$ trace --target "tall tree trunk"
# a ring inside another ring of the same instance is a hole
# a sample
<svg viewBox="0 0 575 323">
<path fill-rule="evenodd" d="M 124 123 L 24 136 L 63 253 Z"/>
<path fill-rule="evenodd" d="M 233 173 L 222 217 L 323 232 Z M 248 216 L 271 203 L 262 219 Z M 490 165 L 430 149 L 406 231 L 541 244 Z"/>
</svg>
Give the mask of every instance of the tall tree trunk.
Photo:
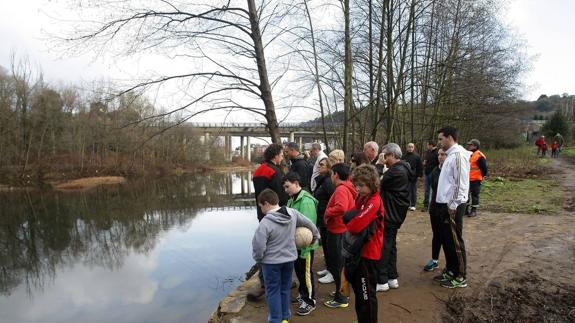
<svg viewBox="0 0 575 323">
<path fill-rule="evenodd" d="M 344 0 L 345 37 L 344 35 L 345 50 L 344 81 L 344 105 L 343 148 L 344 152 L 348 152 L 348 125 L 352 102 L 352 73 L 353 71 L 351 45 L 350 24 L 350 0 Z"/>
<path fill-rule="evenodd" d="M 267 123 L 267 127 L 273 143 L 281 143 L 281 139 L 279 131 L 279 127 L 277 119 L 272 95 L 272 91 L 268 76 L 266 63 L 265 59 L 264 50 L 259 23 L 258 11 L 256 7 L 255 0 L 247 0 L 249 13 L 249 17 L 251 28 L 251 37 L 254 43 L 255 55 L 260 82 L 259 87 L 261 94 L 261 99 L 263 100 L 266 112 L 265 115 Z"/>
</svg>

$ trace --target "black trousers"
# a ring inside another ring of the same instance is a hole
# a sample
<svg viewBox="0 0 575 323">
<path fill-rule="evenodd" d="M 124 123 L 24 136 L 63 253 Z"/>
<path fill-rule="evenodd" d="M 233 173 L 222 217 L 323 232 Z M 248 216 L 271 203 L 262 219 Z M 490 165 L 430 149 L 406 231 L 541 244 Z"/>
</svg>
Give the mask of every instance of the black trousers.
<svg viewBox="0 0 575 323">
<path fill-rule="evenodd" d="M 452 272 L 455 277 L 466 277 L 466 255 L 465 246 L 462 234 L 463 224 L 463 218 L 467 204 L 463 202 L 456 210 L 455 215 L 451 216 L 448 211 L 448 208 L 446 204 L 437 204 L 438 210 L 440 214 L 442 223 L 442 243 L 446 261 L 446 268 Z"/>
<path fill-rule="evenodd" d="M 439 259 L 439 255 L 442 243 L 442 223 L 440 213 L 439 215 L 437 211 L 437 207 L 430 209 L 430 221 L 433 235 L 432 240 L 432 259 L 437 260 Z"/>
<path fill-rule="evenodd" d="M 383 284 L 388 283 L 388 280 L 398 278 L 397 265 L 397 253 L 396 240 L 397 234 L 399 227 L 390 224 L 384 223 L 384 244 L 382 250 L 381 257 L 379 261 L 377 277 L 377 284 Z"/>
<path fill-rule="evenodd" d="M 326 259 L 327 263 L 327 268 L 333 276 L 335 283 L 335 292 L 336 294 L 334 300 L 339 301 L 343 300 L 340 291 L 342 283 L 341 278 L 341 273 L 343 266 L 343 258 L 342 254 L 343 242 L 343 238 L 344 234 L 332 233 L 328 231 L 327 233 L 328 253 L 329 257 Z"/>
<path fill-rule="evenodd" d="M 409 184 L 409 193 L 410 203 L 410 207 L 415 207 L 417 202 L 417 180 L 415 181 L 410 181 Z"/>
<path fill-rule="evenodd" d="M 324 224 L 320 226 L 318 225 L 318 228 L 320 232 L 321 240 L 321 245 L 324 256 L 324 260 L 326 268 L 329 270 L 328 265 L 328 255 L 329 251 L 327 246 L 328 246 L 327 236 L 328 232 L 328 231 Z M 318 224 L 319 222 L 320 220 L 318 219 Z"/>
<path fill-rule="evenodd" d="M 350 280 L 355 296 L 355 307 L 358 323 L 378 323 L 377 317 L 378 311 L 378 304 L 376 294 L 376 278 L 378 261 L 374 260 L 366 259 L 362 257 L 358 266 L 354 273 L 351 275 Z"/>
<path fill-rule="evenodd" d="M 471 196 L 471 208 L 475 208 L 479 207 L 479 201 L 481 186 L 482 181 L 470 181 L 469 191 Z"/>
<path fill-rule="evenodd" d="M 314 251 L 311 251 L 305 259 L 300 257 L 299 256 L 301 250 L 298 250 L 298 258 L 294 263 L 294 269 L 299 282 L 298 290 L 301 297 L 307 304 L 315 306 L 315 302 L 316 286 L 315 286 L 313 270 L 312 271 L 314 256 Z"/>
</svg>

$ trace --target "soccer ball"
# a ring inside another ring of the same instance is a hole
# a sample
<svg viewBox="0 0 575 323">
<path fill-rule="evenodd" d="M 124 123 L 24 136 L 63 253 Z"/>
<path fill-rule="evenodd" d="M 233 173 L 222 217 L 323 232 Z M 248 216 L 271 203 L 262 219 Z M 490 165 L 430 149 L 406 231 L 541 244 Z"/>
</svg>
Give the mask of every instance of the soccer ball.
<svg viewBox="0 0 575 323">
<path fill-rule="evenodd" d="M 295 237 L 295 241 L 297 249 L 302 249 L 309 246 L 312 243 L 313 239 L 313 235 L 311 230 L 305 227 L 298 227 L 296 228 Z"/>
</svg>

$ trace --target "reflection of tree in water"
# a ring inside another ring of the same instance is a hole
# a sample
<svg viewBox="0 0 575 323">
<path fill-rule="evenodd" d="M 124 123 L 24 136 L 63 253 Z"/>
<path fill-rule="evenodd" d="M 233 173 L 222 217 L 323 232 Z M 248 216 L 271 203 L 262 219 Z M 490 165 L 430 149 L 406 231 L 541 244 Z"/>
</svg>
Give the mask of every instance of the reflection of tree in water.
<svg viewBox="0 0 575 323">
<path fill-rule="evenodd" d="M 30 296 L 34 288 L 43 288 L 46 279 L 54 279 L 57 266 L 70 266 L 79 262 L 92 266 L 103 266 L 112 269 L 121 267 L 125 258 L 130 252 L 147 253 L 153 249 L 161 231 L 186 224 L 194 218 L 199 209 L 211 207 L 227 207 L 247 203 L 235 200 L 231 194 L 234 181 L 239 181 L 238 175 L 228 173 L 150 181 L 140 181 L 113 188 L 102 188 L 82 193 L 67 193 L 45 192 L 39 193 L 21 192 L 0 194 L 0 294 L 8 295 L 20 284 L 25 284 Z M 242 175 L 244 180 L 250 179 L 248 175 Z"/>
</svg>

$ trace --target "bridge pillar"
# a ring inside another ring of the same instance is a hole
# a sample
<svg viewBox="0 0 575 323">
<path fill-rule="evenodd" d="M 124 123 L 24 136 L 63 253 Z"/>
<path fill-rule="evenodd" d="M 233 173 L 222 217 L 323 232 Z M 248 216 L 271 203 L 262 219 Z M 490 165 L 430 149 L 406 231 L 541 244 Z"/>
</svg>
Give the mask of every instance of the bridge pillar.
<svg viewBox="0 0 575 323">
<path fill-rule="evenodd" d="M 303 152 L 304 148 L 303 143 L 303 136 L 301 137 L 299 137 L 299 147 L 301 152 Z"/>
<path fill-rule="evenodd" d="M 208 132 L 207 131 L 204 135 L 204 145 L 208 146 L 206 147 L 205 160 L 209 160 L 210 158 L 210 147 L 211 149 L 210 140 L 210 133 Z"/>
<path fill-rule="evenodd" d="M 224 154 L 226 161 L 231 161 L 232 159 L 232 143 L 231 136 L 227 135 L 226 134 L 224 142 L 225 141 L 224 147 L 225 151 Z"/>
<path fill-rule="evenodd" d="M 251 161 L 251 151 L 250 142 L 250 138 L 248 135 L 246 138 L 247 145 L 246 146 L 246 151 L 247 161 Z"/>
<path fill-rule="evenodd" d="M 244 151 L 244 136 L 240 136 L 240 158 L 243 159 L 245 158 Z"/>
<path fill-rule="evenodd" d="M 289 133 L 289 142 L 295 142 L 295 134 L 293 131 Z"/>
</svg>

